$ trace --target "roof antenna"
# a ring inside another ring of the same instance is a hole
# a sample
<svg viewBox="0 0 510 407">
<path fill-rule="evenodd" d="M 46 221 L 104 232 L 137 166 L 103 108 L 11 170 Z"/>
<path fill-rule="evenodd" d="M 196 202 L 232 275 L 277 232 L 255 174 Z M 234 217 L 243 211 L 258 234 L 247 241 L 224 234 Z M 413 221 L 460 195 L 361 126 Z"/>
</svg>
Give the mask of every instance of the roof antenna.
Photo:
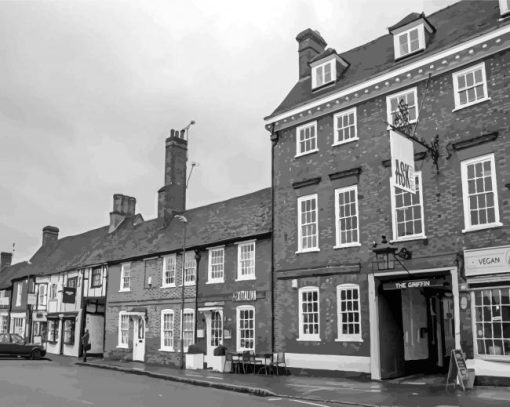
<svg viewBox="0 0 510 407">
<path fill-rule="evenodd" d="M 191 178 L 192 173 L 195 166 L 198 167 L 199 165 L 200 164 L 196 162 L 192 162 L 191 165 L 190 173 L 189 173 L 186 183 L 186 190 L 188 187 L 190 178 Z"/>
</svg>

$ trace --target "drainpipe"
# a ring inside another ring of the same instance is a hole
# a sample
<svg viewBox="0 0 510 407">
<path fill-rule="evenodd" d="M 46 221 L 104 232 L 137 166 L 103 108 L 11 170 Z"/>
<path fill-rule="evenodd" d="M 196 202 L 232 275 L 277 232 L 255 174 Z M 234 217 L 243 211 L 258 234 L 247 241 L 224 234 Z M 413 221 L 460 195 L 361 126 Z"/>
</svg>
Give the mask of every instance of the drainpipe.
<svg viewBox="0 0 510 407">
<path fill-rule="evenodd" d="M 274 354 L 275 350 L 275 318 L 274 314 L 275 306 L 275 286 L 274 279 L 275 279 L 274 270 L 274 216 L 275 199 L 274 194 L 275 189 L 274 182 L 274 168 L 275 150 L 278 140 L 278 132 L 274 132 L 275 124 L 273 123 L 272 125 L 270 138 L 272 143 L 271 154 L 271 255 L 270 275 L 271 279 L 270 281 L 271 287 L 271 353 Z"/>
<path fill-rule="evenodd" d="M 83 349 L 82 348 L 81 337 L 84 333 L 86 321 L 86 303 L 84 300 L 84 293 L 85 281 L 89 282 L 89 278 L 85 279 L 85 269 L 82 269 L 81 272 L 82 276 L 81 277 L 81 307 L 82 311 L 81 320 L 79 326 L 80 327 L 79 334 L 78 338 L 74 338 L 79 341 L 78 346 L 78 357 L 82 356 Z M 89 338 L 89 342 L 90 344 L 90 340 Z"/>
<path fill-rule="evenodd" d="M 199 264 L 201 257 L 199 249 L 195 249 L 196 270 L 195 283 L 195 312 L 194 317 L 195 315 L 194 328 L 194 343 L 196 346 L 197 339 L 197 335 L 198 307 L 198 298 L 199 290 L 198 286 L 199 280 Z"/>
</svg>

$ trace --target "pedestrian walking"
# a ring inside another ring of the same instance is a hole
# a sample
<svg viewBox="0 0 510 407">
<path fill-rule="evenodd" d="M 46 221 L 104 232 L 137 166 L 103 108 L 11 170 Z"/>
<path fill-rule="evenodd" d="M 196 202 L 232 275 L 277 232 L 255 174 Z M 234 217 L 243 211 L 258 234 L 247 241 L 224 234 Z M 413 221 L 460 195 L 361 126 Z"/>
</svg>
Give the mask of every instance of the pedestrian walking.
<svg viewBox="0 0 510 407">
<path fill-rule="evenodd" d="M 87 362 L 87 350 L 91 349 L 90 348 L 89 338 L 90 338 L 88 329 L 85 329 L 85 332 L 81 338 L 82 347 L 83 351 L 83 362 Z"/>
</svg>

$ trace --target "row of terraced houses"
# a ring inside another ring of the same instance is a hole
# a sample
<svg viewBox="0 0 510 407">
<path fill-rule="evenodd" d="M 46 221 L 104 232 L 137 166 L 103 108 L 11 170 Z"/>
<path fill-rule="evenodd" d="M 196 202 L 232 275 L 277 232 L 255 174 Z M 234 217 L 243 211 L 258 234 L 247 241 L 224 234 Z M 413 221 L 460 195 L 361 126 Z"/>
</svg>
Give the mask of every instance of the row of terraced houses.
<svg viewBox="0 0 510 407">
<path fill-rule="evenodd" d="M 510 163 L 510 1 L 462 1 L 428 16 L 414 12 L 389 28 L 386 35 L 343 53 L 329 47 L 319 32 L 308 29 L 297 35 L 299 76 L 294 87 L 265 122 L 271 143 L 272 167 L 270 188 L 191 210 L 186 207 L 187 140 L 184 132 L 172 130 L 166 141 L 165 183 L 158 193 L 158 217 L 147 221 L 136 210 L 136 198 L 115 194 L 109 225 L 77 235 L 60 238 L 57 227 L 47 226 L 42 231 L 42 245 L 29 261 L 11 264 L 10 253 L 2 253 L 0 280 L 0 328 L 45 345 L 48 353 L 78 356 L 82 351 L 79 338 L 86 328 L 91 333 L 91 352 L 105 357 L 181 366 L 183 354 L 194 343 L 203 351 L 205 365 L 214 367 L 213 350 L 222 343 L 230 351 L 285 352 L 287 366 L 292 372 L 311 371 L 321 374 L 357 374 L 380 380 L 420 372 L 445 372 L 452 349 L 462 349 L 479 382 L 510 382 Z M 402 105 L 406 105 L 410 129 L 414 138 L 414 193 L 392 184 L 389 129 Z"/>
</svg>

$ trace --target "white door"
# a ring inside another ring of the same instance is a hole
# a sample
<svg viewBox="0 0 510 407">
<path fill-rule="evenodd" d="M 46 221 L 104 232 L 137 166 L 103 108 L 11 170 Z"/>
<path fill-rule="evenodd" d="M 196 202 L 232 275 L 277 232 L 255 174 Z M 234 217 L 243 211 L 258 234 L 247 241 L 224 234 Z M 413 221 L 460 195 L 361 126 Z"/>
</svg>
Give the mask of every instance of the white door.
<svg viewBox="0 0 510 407">
<path fill-rule="evenodd" d="M 219 345 L 223 343 L 223 323 L 222 312 L 219 310 L 214 310 L 206 315 L 207 335 L 207 353 L 205 357 L 205 361 L 210 367 L 212 363 L 208 360 L 214 355 L 214 349 Z"/>
<path fill-rule="evenodd" d="M 133 361 L 144 361 L 145 349 L 145 322 L 143 317 L 138 316 L 134 316 L 133 331 Z"/>
</svg>

